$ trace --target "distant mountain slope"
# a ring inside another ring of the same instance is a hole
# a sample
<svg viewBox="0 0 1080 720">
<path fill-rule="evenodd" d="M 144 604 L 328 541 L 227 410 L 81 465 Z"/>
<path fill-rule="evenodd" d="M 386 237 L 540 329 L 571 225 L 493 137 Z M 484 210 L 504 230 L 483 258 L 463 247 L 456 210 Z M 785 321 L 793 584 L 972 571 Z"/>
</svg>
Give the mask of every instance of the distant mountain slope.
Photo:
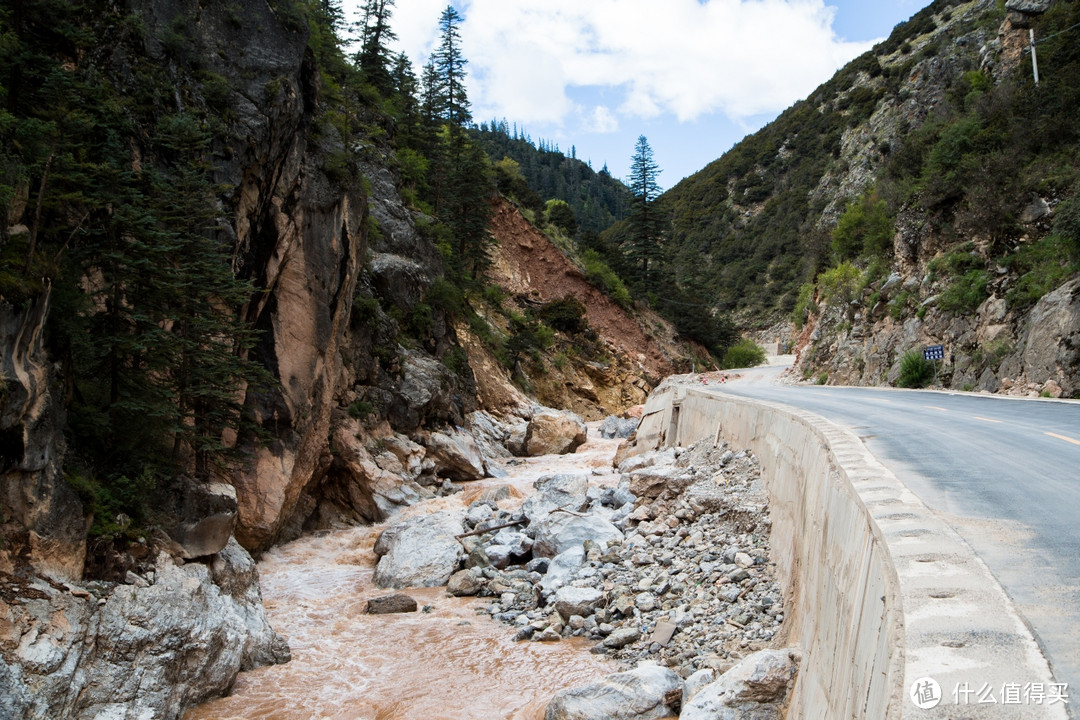
<svg viewBox="0 0 1080 720">
<path fill-rule="evenodd" d="M 902 354 L 925 343 L 947 345 L 943 381 L 956 387 L 994 390 L 1022 382 L 1027 393 L 1051 380 L 1072 392 L 1079 366 L 1071 355 L 1032 364 L 1028 329 L 1039 299 L 1069 305 L 1047 295 L 1080 272 L 1080 129 L 1075 120 L 1080 110 L 1080 3 L 1073 0 L 937 0 L 767 126 L 660 198 L 672 222 L 666 253 L 671 281 L 711 299 L 721 310 L 735 310 L 745 328 L 774 328 L 783 317 L 811 325 L 802 359 L 806 371 L 830 382 L 873 383 L 897 381 Z M 1033 82 L 1028 30 L 1035 31 L 1041 79 L 1037 88 Z"/>
</svg>

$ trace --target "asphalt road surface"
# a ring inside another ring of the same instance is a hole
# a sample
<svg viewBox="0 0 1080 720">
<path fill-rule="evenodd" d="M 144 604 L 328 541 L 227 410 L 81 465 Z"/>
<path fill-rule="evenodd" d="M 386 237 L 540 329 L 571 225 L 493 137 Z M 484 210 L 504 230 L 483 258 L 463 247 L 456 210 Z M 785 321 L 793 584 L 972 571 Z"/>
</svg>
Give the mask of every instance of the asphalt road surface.
<svg viewBox="0 0 1080 720">
<path fill-rule="evenodd" d="M 1073 717 L 1080 702 L 1080 402 L 1021 400 L 974 394 L 774 384 L 781 367 L 742 371 L 744 377 L 708 389 L 783 403 L 813 412 L 853 431 L 876 457 L 927 504 L 951 524 L 984 561 L 1008 593 L 1042 645 L 1058 681 L 1068 683 Z"/>
</svg>

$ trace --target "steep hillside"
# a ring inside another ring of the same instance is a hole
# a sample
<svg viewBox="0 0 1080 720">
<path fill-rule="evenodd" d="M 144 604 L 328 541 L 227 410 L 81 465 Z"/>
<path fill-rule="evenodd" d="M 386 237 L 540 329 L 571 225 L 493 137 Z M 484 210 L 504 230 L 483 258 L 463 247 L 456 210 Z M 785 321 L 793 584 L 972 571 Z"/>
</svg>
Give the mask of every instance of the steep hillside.
<svg viewBox="0 0 1080 720">
<path fill-rule="evenodd" d="M 790 314 L 796 326 L 782 338 L 790 342 L 809 323 L 799 342 L 801 372 L 820 381 L 868 384 L 911 381 L 899 368 L 904 354 L 928 344 L 945 344 L 947 356 L 938 376 L 951 388 L 1073 393 L 1080 391 L 1074 333 L 1076 308 L 1068 282 L 1080 268 L 1079 177 L 1074 160 L 1080 150 L 1080 133 L 1074 121 L 1080 102 L 1073 80 L 1080 68 L 1077 38 L 1080 2 L 936 1 L 775 121 L 660 198 L 673 223 L 666 247 L 671 277 L 678 285 L 697 289 L 721 308 L 735 310 L 744 328 L 775 331 L 776 323 Z M 1030 28 L 1037 38 L 1041 83 L 1035 88 L 1027 42 Z M 1062 329 L 1044 329 L 1050 316 Z"/>
<path fill-rule="evenodd" d="M 499 309 L 488 307 L 485 314 L 490 323 L 509 331 L 515 313 L 530 315 L 552 331 L 552 341 L 538 352 L 522 357 L 514 370 L 520 385 L 530 389 L 544 405 L 569 408 L 592 420 L 642 402 L 650 389 L 668 374 L 689 369 L 694 355 L 705 356 L 705 350 L 676 341 L 674 330 L 652 312 L 629 312 L 589 282 L 581 268 L 572 261 L 546 235 L 530 224 L 510 202 L 499 200 L 492 219 L 492 230 L 498 241 L 489 278 L 505 293 Z M 500 410 L 484 398 L 506 396 L 491 385 L 496 382 L 504 386 L 512 373 L 490 362 L 486 371 L 477 373 L 481 407 Z"/>
</svg>

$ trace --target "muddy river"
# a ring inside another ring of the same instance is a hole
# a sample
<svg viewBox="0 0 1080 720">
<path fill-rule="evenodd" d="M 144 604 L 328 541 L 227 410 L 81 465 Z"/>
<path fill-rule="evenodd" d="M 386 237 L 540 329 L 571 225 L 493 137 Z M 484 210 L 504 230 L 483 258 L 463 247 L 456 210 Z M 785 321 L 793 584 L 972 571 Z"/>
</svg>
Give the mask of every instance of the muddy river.
<svg viewBox="0 0 1080 720">
<path fill-rule="evenodd" d="M 264 601 L 272 626 L 289 640 L 292 662 L 240 674 L 231 695 L 199 706 L 185 714 L 185 720 L 248 718 L 283 720 L 407 720 L 540 719 L 550 698 L 558 689 L 591 682 L 623 668 L 588 653 L 588 643 L 570 640 L 553 643 L 513 642 L 514 629 L 476 612 L 492 600 L 448 597 L 444 588 L 403 590 L 417 600 L 423 611 L 397 615 L 366 615 L 366 600 L 393 592 L 375 587 L 372 580 L 376 558 L 372 547 L 383 526 L 344 529 L 308 536 L 269 551 L 259 563 Z M 510 476 L 466 484 L 464 492 L 416 505 L 395 518 L 394 523 L 410 515 L 466 506 L 488 488 L 511 485 L 513 498 L 499 505 L 510 510 L 532 492 L 532 481 L 550 472 L 593 471 L 593 482 L 604 485 L 616 482 L 609 466 L 618 441 L 592 440 L 572 455 L 535 458 L 501 465 Z"/>
</svg>

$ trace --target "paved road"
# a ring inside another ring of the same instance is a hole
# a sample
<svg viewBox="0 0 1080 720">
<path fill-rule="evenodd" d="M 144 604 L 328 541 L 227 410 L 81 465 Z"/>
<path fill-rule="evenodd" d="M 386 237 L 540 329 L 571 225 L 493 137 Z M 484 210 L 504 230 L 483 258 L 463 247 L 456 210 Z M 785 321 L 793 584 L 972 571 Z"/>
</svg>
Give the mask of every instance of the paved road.
<svg viewBox="0 0 1080 720">
<path fill-rule="evenodd" d="M 988 565 L 1034 631 L 1059 682 L 1068 682 L 1074 705 L 1080 706 L 1080 402 L 1027 401 L 980 395 L 878 389 L 780 385 L 771 382 L 782 368 L 764 368 L 721 386 L 711 386 L 719 391 L 780 402 L 811 411 L 848 428 L 922 500 L 948 520 Z"/>
</svg>

